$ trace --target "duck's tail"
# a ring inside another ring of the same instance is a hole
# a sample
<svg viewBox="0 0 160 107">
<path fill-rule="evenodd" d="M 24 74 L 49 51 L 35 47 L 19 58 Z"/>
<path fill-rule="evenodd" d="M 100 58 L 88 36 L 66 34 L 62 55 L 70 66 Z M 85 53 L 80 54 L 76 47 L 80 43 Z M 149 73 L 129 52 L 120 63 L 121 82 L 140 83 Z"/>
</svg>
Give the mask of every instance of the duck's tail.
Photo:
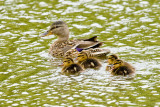
<svg viewBox="0 0 160 107">
<path fill-rule="evenodd" d="M 92 37 L 88 39 L 84 39 L 84 41 L 93 41 L 97 42 L 97 36 L 93 36 L 95 37 Z"/>
</svg>

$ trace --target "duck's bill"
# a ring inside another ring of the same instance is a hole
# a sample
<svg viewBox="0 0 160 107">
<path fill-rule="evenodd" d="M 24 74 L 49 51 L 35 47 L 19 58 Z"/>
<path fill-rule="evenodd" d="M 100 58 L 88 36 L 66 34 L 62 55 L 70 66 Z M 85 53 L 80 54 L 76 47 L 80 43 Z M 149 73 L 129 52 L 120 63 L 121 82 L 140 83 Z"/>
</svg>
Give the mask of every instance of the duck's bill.
<svg viewBox="0 0 160 107">
<path fill-rule="evenodd" d="M 48 36 L 52 34 L 52 33 L 48 31 L 46 32 L 41 34 L 40 37 Z"/>
</svg>

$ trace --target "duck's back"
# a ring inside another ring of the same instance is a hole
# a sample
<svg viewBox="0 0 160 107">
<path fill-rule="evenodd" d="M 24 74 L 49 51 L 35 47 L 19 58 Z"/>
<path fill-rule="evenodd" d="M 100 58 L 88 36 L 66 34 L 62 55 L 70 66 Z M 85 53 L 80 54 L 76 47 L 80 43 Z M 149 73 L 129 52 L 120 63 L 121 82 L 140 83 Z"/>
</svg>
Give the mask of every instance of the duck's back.
<svg viewBox="0 0 160 107">
<path fill-rule="evenodd" d="M 56 42 L 52 44 L 49 50 L 49 52 L 52 56 L 57 57 L 63 57 L 66 53 L 68 50 L 74 51 L 70 49 L 72 49 L 72 47 L 75 51 L 76 53 L 76 49 L 73 48 L 76 46 L 76 42 L 78 41 L 73 41 L 69 40 L 67 41 L 62 42 L 56 41 L 54 41 Z"/>
</svg>

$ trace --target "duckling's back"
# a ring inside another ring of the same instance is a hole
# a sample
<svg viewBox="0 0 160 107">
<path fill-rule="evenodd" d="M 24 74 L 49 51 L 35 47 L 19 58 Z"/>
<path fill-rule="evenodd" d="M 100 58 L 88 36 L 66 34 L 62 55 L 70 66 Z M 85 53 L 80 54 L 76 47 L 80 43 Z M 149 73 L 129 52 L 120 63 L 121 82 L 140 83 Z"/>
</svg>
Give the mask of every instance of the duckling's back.
<svg viewBox="0 0 160 107">
<path fill-rule="evenodd" d="M 130 75 L 135 73 L 134 69 L 131 68 L 127 66 L 121 66 L 118 68 L 113 70 L 112 73 L 116 75 L 125 75 L 123 76 L 127 75 Z"/>
<path fill-rule="evenodd" d="M 126 66 L 134 71 L 135 71 L 135 67 L 133 67 L 130 63 L 126 62 L 124 62 L 125 67 Z"/>
<path fill-rule="evenodd" d="M 76 64 L 73 64 L 71 65 L 64 70 L 64 73 L 68 73 L 73 74 L 80 73 L 78 72 L 83 71 L 82 67 L 80 65 Z"/>
<path fill-rule="evenodd" d="M 101 67 L 101 66 L 100 62 L 96 59 L 92 58 L 88 58 L 88 59 L 81 63 L 84 67 L 85 68 L 97 68 Z"/>
</svg>

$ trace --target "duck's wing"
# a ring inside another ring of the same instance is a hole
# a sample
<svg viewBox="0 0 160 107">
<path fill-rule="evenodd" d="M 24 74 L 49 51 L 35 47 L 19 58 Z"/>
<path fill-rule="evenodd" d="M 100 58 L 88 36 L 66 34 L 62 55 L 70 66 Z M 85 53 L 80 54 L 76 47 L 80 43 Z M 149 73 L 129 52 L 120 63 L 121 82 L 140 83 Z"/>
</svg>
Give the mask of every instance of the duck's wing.
<svg viewBox="0 0 160 107">
<path fill-rule="evenodd" d="M 102 42 L 96 41 L 85 41 L 81 40 L 80 42 L 79 40 L 79 46 L 78 44 L 77 48 L 86 49 L 93 48 L 97 48 L 101 46 L 102 44 Z"/>
<path fill-rule="evenodd" d="M 100 47 L 102 44 L 102 42 L 97 41 L 97 36 L 93 36 L 95 37 L 92 37 L 88 39 L 79 39 L 75 41 L 77 41 L 79 45 L 78 44 L 77 48 L 85 49 L 94 48 Z"/>
<path fill-rule="evenodd" d="M 72 40 L 68 41 L 68 43 L 64 46 L 61 48 L 65 54 L 68 50 L 73 49 L 87 50 L 91 48 L 97 48 L 101 46 L 102 44 L 103 43 L 98 41 L 94 41 L 95 39 L 95 37 L 91 37 L 93 38 L 82 40 Z"/>
<path fill-rule="evenodd" d="M 54 50 L 55 51 L 60 50 L 64 53 L 65 53 L 70 50 L 73 49 L 75 49 L 79 44 L 80 43 L 76 40 L 67 40 L 69 41 L 61 42 L 56 42 L 52 45 L 50 50 L 53 51 Z"/>
<path fill-rule="evenodd" d="M 73 49 L 75 49 L 80 52 L 80 51 L 85 50 L 83 51 L 88 51 L 91 56 L 100 57 L 106 56 L 109 52 L 110 54 L 110 50 L 109 49 L 105 49 L 99 48 L 103 43 L 96 40 L 97 38 L 97 36 L 95 36 L 93 37 L 88 39 L 74 40 L 70 41 L 71 43 L 67 45 L 63 48 L 64 53 L 65 53 L 70 50 Z"/>
<path fill-rule="evenodd" d="M 66 46 L 62 48 L 63 52 L 65 53 L 69 50 L 74 49 L 80 44 L 73 44 L 71 45 L 66 45 Z"/>
</svg>

